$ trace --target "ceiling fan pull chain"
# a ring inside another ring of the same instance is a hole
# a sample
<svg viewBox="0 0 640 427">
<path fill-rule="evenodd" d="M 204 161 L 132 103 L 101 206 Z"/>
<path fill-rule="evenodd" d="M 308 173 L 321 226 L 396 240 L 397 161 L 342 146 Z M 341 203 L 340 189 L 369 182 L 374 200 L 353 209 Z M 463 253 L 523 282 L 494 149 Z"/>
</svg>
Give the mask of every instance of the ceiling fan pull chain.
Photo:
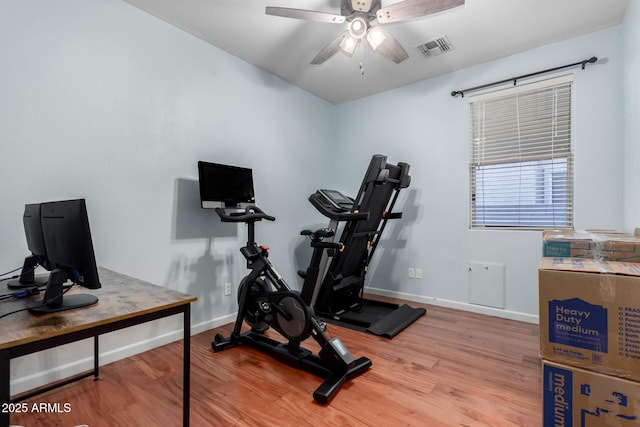
<svg viewBox="0 0 640 427">
<path fill-rule="evenodd" d="M 365 76 L 364 75 L 365 72 L 363 63 L 364 59 L 364 48 L 363 44 L 365 43 L 359 43 L 361 46 L 361 60 L 359 64 L 359 67 L 361 76 Z"/>
</svg>

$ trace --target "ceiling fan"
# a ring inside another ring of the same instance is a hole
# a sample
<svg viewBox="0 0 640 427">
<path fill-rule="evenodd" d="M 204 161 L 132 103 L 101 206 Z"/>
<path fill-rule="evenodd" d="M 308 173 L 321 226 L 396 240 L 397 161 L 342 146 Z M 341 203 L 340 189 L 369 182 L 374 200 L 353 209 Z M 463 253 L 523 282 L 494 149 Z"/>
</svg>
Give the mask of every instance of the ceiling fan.
<svg viewBox="0 0 640 427">
<path fill-rule="evenodd" d="M 373 50 L 395 63 L 399 63 L 408 58 L 408 54 L 398 41 L 379 25 L 409 20 L 442 11 L 465 4 L 465 0 L 404 0 L 386 7 L 381 7 L 381 0 L 341 0 L 341 6 L 340 15 L 316 11 L 279 7 L 266 6 L 266 14 L 283 17 L 321 22 L 335 23 L 339 24 L 348 21 L 348 28 L 335 39 L 323 48 L 312 60 L 311 64 L 322 64 L 337 52 L 341 51 L 351 57 L 359 43 L 365 38 Z"/>
</svg>

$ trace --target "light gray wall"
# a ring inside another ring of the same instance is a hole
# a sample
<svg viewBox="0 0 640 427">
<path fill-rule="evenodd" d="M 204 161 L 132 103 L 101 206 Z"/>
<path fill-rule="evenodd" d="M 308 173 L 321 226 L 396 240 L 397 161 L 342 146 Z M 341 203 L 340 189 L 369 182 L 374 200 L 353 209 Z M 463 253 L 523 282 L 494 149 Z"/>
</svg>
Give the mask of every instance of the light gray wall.
<svg viewBox="0 0 640 427">
<path fill-rule="evenodd" d="M 405 218 L 390 225 L 388 236 L 376 255 L 369 278 L 369 286 L 385 293 L 398 292 L 410 298 L 535 321 L 537 314 L 537 268 L 541 252 L 541 233 L 537 231 L 469 231 L 469 165 L 470 141 L 469 107 L 467 98 L 452 98 L 449 92 L 582 60 L 595 55 L 602 60 L 584 70 L 572 69 L 555 74 L 575 73 L 574 133 L 575 153 L 575 228 L 620 228 L 621 184 L 621 76 L 620 26 L 476 66 L 336 107 L 336 134 L 338 139 L 336 163 L 337 183 L 353 183 L 340 189 L 354 193 L 370 153 L 386 154 L 391 162 L 405 161 L 411 164 L 412 185 L 401 196 L 399 204 L 405 212 Z M 468 266 L 470 261 L 505 264 L 504 310 L 487 310 L 469 304 L 470 291 Z M 407 279 L 408 267 L 423 269 L 423 279 Z"/>
<path fill-rule="evenodd" d="M 237 311 L 235 285 L 247 271 L 238 249 L 246 240 L 245 226 L 222 224 L 213 211 L 200 210 L 196 162 L 202 160 L 253 167 L 257 203 L 278 219 L 275 223 L 261 222 L 257 229 L 258 240 L 271 246 L 273 261 L 296 287 L 296 261 L 306 262 L 304 241 L 297 233 L 309 224 L 307 196 L 315 190 L 321 177 L 332 177 L 333 162 L 332 141 L 332 105 L 123 2 L 111 0 L 0 1 L 0 187 L 3 201 L 0 211 L 0 270 L 5 271 L 20 265 L 27 251 L 21 217 L 25 203 L 86 197 L 97 262 L 102 266 L 199 297 L 192 307 L 192 325 L 205 328 Z M 73 361 L 79 349 L 13 362 L 12 379 L 34 372 L 34 365 L 45 371 Z M 178 318 L 175 323 L 138 331 L 127 331 L 102 345 L 104 351 L 140 342 L 181 327 Z M 223 297 L 223 284 L 234 283 L 233 296 Z"/>
<path fill-rule="evenodd" d="M 2 60 L 0 136 L 2 143 L 2 237 L 0 256 L 7 269 L 20 263 L 26 252 L 21 216 L 24 203 L 79 197 L 86 197 L 98 264 L 127 274 L 213 300 L 214 279 L 237 281 L 244 264 L 227 261 L 227 254 L 237 255 L 238 243 L 246 240 L 244 227 L 222 224 L 213 211 L 200 211 L 196 161 L 203 160 L 253 167 L 257 202 L 279 220 L 258 225 L 258 236 L 273 245 L 275 259 L 289 265 L 297 230 L 308 223 L 300 212 L 307 207 L 306 197 L 314 190 L 318 178 L 332 173 L 331 149 L 322 149 L 333 141 L 330 121 L 333 106 L 127 4 L 111 0 L 59 0 L 55 2 L 30 1 L 2 2 L 0 33 Z M 231 310 L 226 304 L 195 305 L 194 321 L 198 322 Z"/>
<path fill-rule="evenodd" d="M 624 143 L 623 154 L 623 223 L 625 231 L 633 232 L 635 228 L 640 227 L 640 199 L 639 195 L 640 181 L 640 1 L 630 1 L 623 24 L 622 42 L 624 63 L 622 80 L 623 124 L 623 139 Z"/>
</svg>

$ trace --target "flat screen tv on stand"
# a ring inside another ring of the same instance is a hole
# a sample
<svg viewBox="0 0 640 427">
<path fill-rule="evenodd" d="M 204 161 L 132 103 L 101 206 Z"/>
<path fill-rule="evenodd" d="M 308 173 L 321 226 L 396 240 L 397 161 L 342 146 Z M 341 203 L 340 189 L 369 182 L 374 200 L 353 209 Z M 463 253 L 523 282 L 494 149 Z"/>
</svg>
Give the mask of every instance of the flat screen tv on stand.
<svg viewBox="0 0 640 427">
<path fill-rule="evenodd" d="M 18 278 L 7 282 L 8 288 L 31 288 L 45 285 L 48 279 L 48 275 L 35 275 L 35 271 L 38 266 L 42 267 L 47 270 L 51 269 L 47 256 L 41 224 L 41 209 L 40 204 L 26 204 L 23 216 L 23 222 L 28 249 L 32 254 L 25 258 L 21 272 Z"/>
<path fill-rule="evenodd" d="M 255 203 L 252 173 L 252 169 L 248 168 L 199 161 L 198 166 L 201 203 L 202 208 L 238 208 L 242 205 L 246 205 Z"/>
<path fill-rule="evenodd" d="M 90 293 L 65 295 L 70 286 L 64 287 L 69 280 L 71 285 L 76 284 L 92 289 L 96 289 L 101 287 L 98 275 L 86 207 L 85 199 L 41 203 L 41 223 L 47 255 L 52 266 L 47 285 L 42 301 L 31 303 L 28 307 L 31 313 L 48 313 L 62 311 L 91 305 L 98 302 L 98 297 Z"/>
</svg>

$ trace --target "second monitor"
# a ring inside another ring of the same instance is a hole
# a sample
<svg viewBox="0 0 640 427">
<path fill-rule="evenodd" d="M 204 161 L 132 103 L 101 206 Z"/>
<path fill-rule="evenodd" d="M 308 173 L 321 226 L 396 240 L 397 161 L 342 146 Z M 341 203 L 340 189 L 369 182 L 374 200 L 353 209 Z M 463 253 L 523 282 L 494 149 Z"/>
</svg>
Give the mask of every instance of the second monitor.
<svg viewBox="0 0 640 427">
<path fill-rule="evenodd" d="M 238 207 L 242 204 L 253 204 L 255 201 L 252 173 L 252 169 L 234 166 L 198 161 L 198 166 L 200 193 L 202 208 L 233 207 Z"/>
<path fill-rule="evenodd" d="M 48 278 L 47 287 L 42 301 L 32 303 L 28 306 L 30 311 L 36 313 L 49 313 L 87 306 L 98 302 L 97 296 L 90 294 L 76 294 L 65 296 L 66 290 L 64 285 L 68 281 L 93 289 L 101 287 L 98 275 L 85 201 L 84 199 L 42 203 L 40 209 L 42 230 L 47 256 L 52 268 Z"/>
</svg>

